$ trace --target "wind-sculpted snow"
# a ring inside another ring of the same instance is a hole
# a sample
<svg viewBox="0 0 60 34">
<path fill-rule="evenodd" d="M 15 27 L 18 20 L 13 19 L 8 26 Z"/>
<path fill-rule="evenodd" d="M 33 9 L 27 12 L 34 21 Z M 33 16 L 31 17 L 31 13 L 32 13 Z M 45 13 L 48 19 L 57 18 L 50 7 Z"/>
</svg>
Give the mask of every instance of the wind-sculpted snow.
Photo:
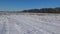
<svg viewBox="0 0 60 34">
<path fill-rule="evenodd" d="M 50 16 L 44 15 L 46 16 L 33 15 L 25 15 L 20 14 L 16 15 L 0 15 L 0 34 L 60 34 L 60 15 L 56 16 L 55 15 L 51 16 L 50 14 Z"/>
</svg>

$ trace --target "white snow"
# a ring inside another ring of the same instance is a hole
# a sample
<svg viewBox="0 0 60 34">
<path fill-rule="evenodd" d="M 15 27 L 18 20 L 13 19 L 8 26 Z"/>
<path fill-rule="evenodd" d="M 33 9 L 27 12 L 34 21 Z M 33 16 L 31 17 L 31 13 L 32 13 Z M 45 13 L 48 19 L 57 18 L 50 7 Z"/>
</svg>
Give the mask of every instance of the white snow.
<svg viewBox="0 0 60 34">
<path fill-rule="evenodd" d="M 50 16 L 52 15 L 45 15 L 41 16 L 37 15 L 32 15 L 28 14 L 27 16 L 27 14 L 23 15 L 25 14 L 21 14 L 15 15 L 17 14 L 13 14 L 9 15 L 0 15 L 0 34 L 60 34 L 60 15 L 56 15 L 58 16 L 54 15 Z"/>
</svg>

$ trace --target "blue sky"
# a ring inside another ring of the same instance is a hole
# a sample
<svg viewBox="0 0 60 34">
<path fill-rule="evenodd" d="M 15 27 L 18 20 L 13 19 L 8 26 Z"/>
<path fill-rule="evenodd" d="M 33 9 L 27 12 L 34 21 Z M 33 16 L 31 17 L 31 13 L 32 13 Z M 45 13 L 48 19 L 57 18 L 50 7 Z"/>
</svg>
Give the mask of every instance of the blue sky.
<svg viewBox="0 0 60 34">
<path fill-rule="evenodd" d="M 50 7 L 51 8 L 56 7 L 60 7 L 60 0 L 0 0 L 0 10 L 23 10 L 28 9 L 41 8 L 49 8 Z"/>
</svg>

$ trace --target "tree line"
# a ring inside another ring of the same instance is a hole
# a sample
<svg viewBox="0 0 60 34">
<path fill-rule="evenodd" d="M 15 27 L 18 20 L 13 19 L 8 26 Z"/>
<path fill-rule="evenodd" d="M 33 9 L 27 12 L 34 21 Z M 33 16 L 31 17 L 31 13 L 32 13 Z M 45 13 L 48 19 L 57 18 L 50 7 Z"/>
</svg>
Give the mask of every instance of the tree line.
<svg viewBox="0 0 60 34">
<path fill-rule="evenodd" d="M 58 8 L 47 8 L 37 9 L 33 9 L 20 11 L 0 11 L 0 13 L 60 13 L 60 7 L 56 7 Z"/>
<path fill-rule="evenodd" d="M 24 10 L 20 12 L 29 13 L 60 13 L 60 7 L 56 7 L 58 8 L 48 8 L 36 9 Z"/>
</svg>

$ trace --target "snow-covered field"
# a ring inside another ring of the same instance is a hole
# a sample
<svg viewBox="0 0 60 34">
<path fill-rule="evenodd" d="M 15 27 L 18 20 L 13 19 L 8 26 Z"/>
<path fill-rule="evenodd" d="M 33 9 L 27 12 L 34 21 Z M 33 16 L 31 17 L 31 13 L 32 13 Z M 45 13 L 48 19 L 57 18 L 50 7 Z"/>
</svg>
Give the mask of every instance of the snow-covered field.
<svg viewBox="0 0 60 34">
<path fill-rule="evenodd" d="M 16 14 L 18 15 L 14 14 L 10 14 L 12 15 L 0 15 L 0 34 L 60 34 L 60 14 L 56 15 L 55 14 L 53 15 L 54 14 L 48 15 L 44 15 L 43 16 L 41 15 L 42 16 L 38 15 L 24 14 Z"/>
</svg>

